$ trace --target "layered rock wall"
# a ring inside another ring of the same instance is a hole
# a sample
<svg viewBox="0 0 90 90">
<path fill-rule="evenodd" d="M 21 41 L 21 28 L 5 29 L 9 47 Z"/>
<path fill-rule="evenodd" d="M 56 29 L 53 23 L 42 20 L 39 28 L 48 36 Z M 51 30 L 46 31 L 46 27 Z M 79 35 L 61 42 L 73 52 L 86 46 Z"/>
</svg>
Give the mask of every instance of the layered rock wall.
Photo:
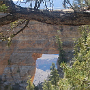
<svg viewBox="0 0 90 90">
<path fill-rule="evenodd" d="M 10 47 L 7 47 L 7 43 L 6 41 L 2 42 L 0 40 L 0 71 L 1 85 L 3 86 L 12 84 L 13 86 L 13 87 L 18 84 L 20 85 L 18 86 L 22 88 L 18 89 L 25 90 L 26 84 L 27 86 L 26 82 L 28 78 L 28 76 L 31 76 L 33 81 L 35 73 L 36 67 L 36 59 L 41 57 L 43 53 L 44 54 L 57 54 L 59 53 L 58 48 L 58 44 L 56 42 L 56 38 L 54 38 L 58 35 L 61 39 L 63 43 L 63 47 L 67 54 L 67 57 L 69 60 L 71 56 L 72 58 L 73 43 L 73 38 L 79 38 L 80 36 L 79 31 L 78 33 L 77 27 L 61 26 L 57 26 L 49 25 L 35 21 L 30 21 L 29 25 L 28 26 L 23 32 L 19 34 L 15 37 L 13 39 L 12 43 Z M 2 26 L 1 30 L 3 28 Z M 69 54 L 69 58 L 68 56 Z"/>
</svg>

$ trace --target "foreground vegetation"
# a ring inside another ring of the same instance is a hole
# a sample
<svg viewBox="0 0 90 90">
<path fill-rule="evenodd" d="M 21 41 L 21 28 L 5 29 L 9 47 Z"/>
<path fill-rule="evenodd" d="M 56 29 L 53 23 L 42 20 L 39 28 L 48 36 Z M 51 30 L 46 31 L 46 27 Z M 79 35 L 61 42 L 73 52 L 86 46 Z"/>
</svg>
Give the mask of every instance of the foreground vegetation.
<svg viewBox="0 0 90 90">
<path fill-rule="evenodd" d="M 51 89 L 46 89 L 48 90 L 90 90 L 90 32 L 88 31 L 90 27 L 88 26 L 83 26 L 79 28 L 81 33 L 81 38 L 80 38 L 76 41 L 75 42 L 76 46 L 75 44 L 74 50 L 75 54 L 74 52 L 73 65 L 71 66 L 69 66 L 65 63 L 64 62 L 60 64 L 62 65 L 59 65 L 63 68 L 64 72 L 64 78 L 60 78 L 60 79 L 61 80 L 57 81 L 57 85 L 53 85 L 52 82 L 53 81 L 48 81 L 51 82 L 51 86 L 50 87 L 52 86 L 53 88 Z M 57 88 L 55 89 L 54 87 L 55 87 Z"/>
</svg>

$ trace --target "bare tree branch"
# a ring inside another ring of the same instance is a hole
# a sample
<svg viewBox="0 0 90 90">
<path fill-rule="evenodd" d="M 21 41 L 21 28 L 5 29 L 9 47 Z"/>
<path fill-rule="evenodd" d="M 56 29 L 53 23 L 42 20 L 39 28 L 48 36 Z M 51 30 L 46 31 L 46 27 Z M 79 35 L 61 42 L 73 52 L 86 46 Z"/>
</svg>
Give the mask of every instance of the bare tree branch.
<svg viewBox="0 0 90 90">
<path fill-rule="evenodd" d="M 14 37 L 21 32 L 26 28 L 29 22 L 29 20 L 27 20 L 25 26 L 16 33 L 12 35 L 12 39 Z"/>
<path fill-rule="evenodd" d="M 86 12 L 81 13 L 83 12 L 72 12 L 68 13 L 60 11 L 55 11 L 51 12 L 45 11 L 35 11 L 25 12 L 27 11 L 19 12 L 21 11 L 17 12 L 11 15 L 10 14 L 2 18 L 0 18 L 0 26 L 5 25 L 19 19 L 23 19 L 34 20 L 45 23 L 55 25 L 71 25 L 75 26 L 84 25 L 90 25 L 90 13 Z"/>
<path fill-rule="evenodd" d="M 6 41 L 7 39 L 8 43 L 9 44 L 10 44 L 12 40 L 13 36 L 14 37 L 24 30 L 27 26 L 29 22 L 29 20 L 25 20 L 26 22 L 26 24 L 22 27 L 24 28 L 22 28 L 17 32 L 13 34 L 12 34 L 9 36 L 4 35 L 0 35 L 1 36 L 0 38 L 3 42 L 5 40 Z"/>
</svg>

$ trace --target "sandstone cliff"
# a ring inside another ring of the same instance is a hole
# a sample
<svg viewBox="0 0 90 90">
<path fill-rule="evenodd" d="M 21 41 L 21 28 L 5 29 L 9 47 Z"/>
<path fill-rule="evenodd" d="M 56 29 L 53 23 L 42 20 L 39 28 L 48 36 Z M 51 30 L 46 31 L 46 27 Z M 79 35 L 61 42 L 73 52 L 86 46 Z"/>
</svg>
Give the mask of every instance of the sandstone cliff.
<svg viewBox="0 0 90 90">
<path fill-rule="evenodd" d="M 23 32 L 19 34 L 15 37 L 13 39 L 12 43 L 10 47 L 7 47 L 7 43 L 6 41 L 2 42 L 0 40 L 0 75 L 1 85 L 2 89 L 0 90 L 6 90 L 3 87 L 6 85 L 13 85 L 14 88 L 15 86 L 15 85 L 20 88 L 16 89 L 17 90 L 25 90 L 26 84 L 27 86 L 26 82 L 28 78 L 28 76 L 31 76 L 33 81 L 35 73 L 36 67 L 36 59 L 41 57 L 43 53 L 44 54 L 57 54 L 59 53 L 58 48 L 58 46 L 55 39 L 56 35 L 59 35 L 62 41 L 63 41 L 63 45 L 64 49 L 65 50 L 67 54 L 67 58 L 70 59 L 72 57 L 73 43 L 73 38 L 79 38 L 80 36 L 79 31 L 78 33 L 77 27 L 61 26 L 57 26 L 49 25 L 35 21 L 30 21 L 29 25 L 28 26 Z M 0 30 L 3 30 L 3 28 L 8 29 L 8 27 L 2 27 Z M 57 30 L 61 32 L 62 33 L 58 33 Z"/>
</svg>

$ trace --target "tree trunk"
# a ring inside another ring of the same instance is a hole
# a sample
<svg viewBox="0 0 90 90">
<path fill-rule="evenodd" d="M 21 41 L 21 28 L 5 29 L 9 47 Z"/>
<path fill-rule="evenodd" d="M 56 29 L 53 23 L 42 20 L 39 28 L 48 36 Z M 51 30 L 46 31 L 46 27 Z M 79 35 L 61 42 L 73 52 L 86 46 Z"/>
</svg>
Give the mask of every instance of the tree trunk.
<svg viewBox="0 0 90 90">
<path fill-rule="evenodd" d="M 88 12 L 77 12 L 71 11 L 67 12 L 69 11 L 65 11 L 59 10 L 61 11 L 55 11 L 41 10 L 37 10 L 30 8 L 25 8 L 18 6 L 17 6 L 12 2 L 10 2 L 9 0 L 6 2 L 4 3 L 9 6 L 9 14 L 5 16 L 0 18 L 0 26 L 8 24 L 16 20 L 21 19 L 35 20 L 40 22 L 54 25 L 67 25 L 72 26 L 70 25 L 74 26 L 85 25 L 90 25 L 90 14 L 89 10 Z"/>
</svg>

